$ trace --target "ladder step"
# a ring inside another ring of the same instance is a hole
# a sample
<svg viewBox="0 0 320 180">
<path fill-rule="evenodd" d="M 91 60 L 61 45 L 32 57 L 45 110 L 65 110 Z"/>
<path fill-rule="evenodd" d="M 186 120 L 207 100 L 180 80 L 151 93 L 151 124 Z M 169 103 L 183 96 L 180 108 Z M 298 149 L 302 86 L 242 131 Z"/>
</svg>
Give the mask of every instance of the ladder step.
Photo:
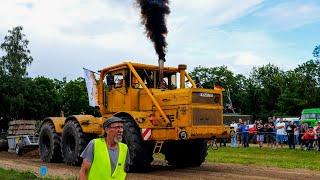
<svg viewBox="0 0 320 180">
<path fill-rule="evenodd" d="M 160 152 L 162 148 L 162 144 L 163 146 L 164 141 L 156 141 L 155 147 L 154 148 L 153 153 L 160 153 Z"/>
</svg>

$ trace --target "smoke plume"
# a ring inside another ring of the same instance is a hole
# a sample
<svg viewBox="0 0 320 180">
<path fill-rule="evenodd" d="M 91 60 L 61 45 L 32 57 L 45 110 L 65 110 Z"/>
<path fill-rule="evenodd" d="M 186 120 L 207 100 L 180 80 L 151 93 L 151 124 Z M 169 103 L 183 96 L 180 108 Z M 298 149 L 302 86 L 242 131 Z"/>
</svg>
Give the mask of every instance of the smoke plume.
<svg viewBox="0 0 320 180">
<path fill-rule="evenodd" d="M 141 9 L 141 22 L 145 27 L 145 32 L 147 36 L 148 37 L 149 37 L 154 44 L 154 46 L 159 58 L 165 61 L 165 57 L 167 44 L 165 37 L 168 32 L 166 25 L 166 21 L 165 17 L 170 13 L 169 5 L 169 0 L 137 0 L 137 2 Z"/>
</svg>

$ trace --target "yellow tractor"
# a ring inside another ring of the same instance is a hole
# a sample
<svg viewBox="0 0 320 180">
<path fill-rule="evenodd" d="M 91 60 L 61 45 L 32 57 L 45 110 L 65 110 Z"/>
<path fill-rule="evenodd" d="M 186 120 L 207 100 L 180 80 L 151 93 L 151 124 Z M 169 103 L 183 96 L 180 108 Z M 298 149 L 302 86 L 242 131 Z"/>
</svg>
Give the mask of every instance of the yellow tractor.
<svg viewBox="0 0 320 180">
<path fill-rule="evenodd" d="M 200 166 L 204 161 L 207 154 L 207 140 L 209 140 L 229 135 L 228 129 L 223 124 L 222 88 L 205 89 L 201 88 L 197 88 L 195 83 L 186 72 L 186 65 L 179 65 L 178 68 L 172 67 L 160 67 L 152 65 L 141 64 L 129 62 L 125 62 L 120 64 L 105 68 L 99 71 L 100 77 L 95 88 L 97 88 L 97 93 L 93 93 L 94 98 L 97 98 L 97 103 L 102 117 L 96 117 L 89 115 L 74 115 L 67 117 L 48 117 L 43 120 L 41 127 L 39 141 L 39 146 L 41 159 L 45 162 L 55 162 L 64 161 L 65 163 L 73 165 L 80 164 L 82 160 L 79 156 L 89 141 L 93 138 L 103 135 L 103 131 L 102 124 L 105 119 L 111 116 L 116 116 L 125 120 L 123 142 L 128 145 L 130 158 L 129 165 L 129 169 L 133 171 L 139 171 L 148 167 L 153 160 L 153 153 L 163 153 L 169 164 L 180 167 L 193 166 Z"/>
</svg>

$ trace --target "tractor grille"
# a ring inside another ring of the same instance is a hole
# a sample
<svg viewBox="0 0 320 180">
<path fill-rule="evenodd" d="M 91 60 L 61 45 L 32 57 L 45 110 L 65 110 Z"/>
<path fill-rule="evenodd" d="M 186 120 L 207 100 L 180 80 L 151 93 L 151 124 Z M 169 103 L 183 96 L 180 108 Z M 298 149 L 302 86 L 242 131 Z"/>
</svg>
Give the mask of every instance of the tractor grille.
<svg viewBox="0 0 320 180">
<path fill-rule="evenodd" d="M 192 95 L 192 102 L 195 103 L 212 104 L 219 105 L 220 101 L 220 96 L 219 94 L 205 93 L 193 92 Z"/>
<path fill-rule="evenodd" d="M 222 110 L 203 109 L 195 109 L 197 108 L 193 109 L 193 125 L 221 125 L 223 124 L 222 117 Z"/>
</svg>

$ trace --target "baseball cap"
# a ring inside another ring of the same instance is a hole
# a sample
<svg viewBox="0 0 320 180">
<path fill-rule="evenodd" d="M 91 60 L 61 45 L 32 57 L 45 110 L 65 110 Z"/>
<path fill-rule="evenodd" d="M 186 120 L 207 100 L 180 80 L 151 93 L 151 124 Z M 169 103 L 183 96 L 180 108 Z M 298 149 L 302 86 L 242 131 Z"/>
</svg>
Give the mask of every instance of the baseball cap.
<svg viewBox="0 0 320 180">
<path fill-rule="evenodd" d="M 103 128 L 105 128 L 109 126 L 109 125 L 113 123 L 120 122 L 124 123 L 126 121 L 118 117 L 112 116 L 111 117 L 105 120 L 103 124 Z"/>
</svg>

